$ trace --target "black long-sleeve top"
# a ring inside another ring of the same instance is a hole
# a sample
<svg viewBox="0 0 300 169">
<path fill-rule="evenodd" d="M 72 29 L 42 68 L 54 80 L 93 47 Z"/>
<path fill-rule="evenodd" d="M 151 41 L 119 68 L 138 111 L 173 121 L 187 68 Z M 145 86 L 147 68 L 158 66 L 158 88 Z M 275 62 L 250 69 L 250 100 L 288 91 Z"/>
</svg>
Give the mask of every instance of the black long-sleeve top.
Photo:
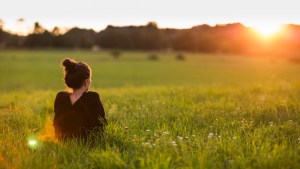
<svg viewBox="0 0 300 169">
<path fill-rule="evenodd" d="M 70 98 L 70 93 L 63 91 L 58 93 L 57 93 L 54 105 L 54 110 L 55 114 L 53 122 L 53 125 L 55 129 L 55 134 L 57 138 L 68 137 L 79 137 L 77 136 L 83 137 L 87 136 L 88 132 L 94 130 L 98 130 L 103 131 L 104 127 L 107 123 L 105 116 L 105 112 L 98 93 L 89 91 L 90 92 L 84 92 L 80 98 L 72 105 Z"/>
</svg>

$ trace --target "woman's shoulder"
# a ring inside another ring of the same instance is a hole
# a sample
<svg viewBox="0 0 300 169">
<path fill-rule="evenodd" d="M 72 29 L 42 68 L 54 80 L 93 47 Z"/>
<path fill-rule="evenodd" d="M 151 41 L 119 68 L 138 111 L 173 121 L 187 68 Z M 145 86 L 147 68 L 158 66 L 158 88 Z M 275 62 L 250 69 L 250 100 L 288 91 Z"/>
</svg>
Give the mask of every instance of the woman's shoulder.
<svg viewBox="0 0 300 169">
<path fill-rule="evenodd" d="M 69 95 L 69 92 L 65 91 L 61 91 L 56 94 L 56 98 L 58 98 L 65 97 Z"/>
<path fill-rule="evenodd" d="M 89 91 L 85 93 L 89 96 L 95 97 L 99 97 L 99 94 L 97 92 L 91 91 Z"/>
</svg>

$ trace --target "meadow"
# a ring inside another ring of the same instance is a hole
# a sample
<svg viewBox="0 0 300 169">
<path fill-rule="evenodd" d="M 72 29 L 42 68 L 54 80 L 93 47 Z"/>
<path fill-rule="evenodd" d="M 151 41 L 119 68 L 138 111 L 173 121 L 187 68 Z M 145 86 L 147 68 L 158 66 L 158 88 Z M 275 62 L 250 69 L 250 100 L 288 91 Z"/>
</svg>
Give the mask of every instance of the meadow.
<svg viewBox="0 0 300 169">
<path fill-rule="evenodd" d="M 148 59 L 149 52 L 137 51 L 122 52 L 120 58 L 116 59 L 112 58 L 109 51 L 100 51 L 96 52 L 80 50 L 1 50 L 0 55 L 0 168 L 103 168 L 225 168 L 270 168 L 274 169 L 291 168 L 300 168 L 300 65 L 279 57 L 265 56 L 252 57 L 248 56 L 213 54 L 184 53 L 185 60 L 181 61 L 175 59 L 176 53 L 158 52 L 159 60 L 153 61 Z M 109 122 L 104 137 L 97 136 L 96 141 L 86 143 L 76 140 L 70 140 L 64 143 L 58 142 L 53 136 L 52 118 L 54 114 L 53 109 L 53 104 L 57 91 L 65 90 L 61 60 L 67 57 L 87 62 L 93 70 L 91 90 L 99 92 Z"/>
</svg>

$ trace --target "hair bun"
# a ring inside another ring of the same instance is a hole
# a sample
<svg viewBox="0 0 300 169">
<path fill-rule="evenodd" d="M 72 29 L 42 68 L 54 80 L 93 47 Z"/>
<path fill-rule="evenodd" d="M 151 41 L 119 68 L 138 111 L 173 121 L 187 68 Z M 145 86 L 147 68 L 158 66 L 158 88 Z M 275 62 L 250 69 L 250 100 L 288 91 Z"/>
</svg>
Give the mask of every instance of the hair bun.
<svg viewBox="0 0 300 169">
<path fill-rule="evenodd" d="M 65 66 L 66 71 L 69 72 L 73 70 L 77 63 L 77 62 L 71 59 L 68 58 L 66 59 L 62 62 L 63 66 Z"/>
</svg>

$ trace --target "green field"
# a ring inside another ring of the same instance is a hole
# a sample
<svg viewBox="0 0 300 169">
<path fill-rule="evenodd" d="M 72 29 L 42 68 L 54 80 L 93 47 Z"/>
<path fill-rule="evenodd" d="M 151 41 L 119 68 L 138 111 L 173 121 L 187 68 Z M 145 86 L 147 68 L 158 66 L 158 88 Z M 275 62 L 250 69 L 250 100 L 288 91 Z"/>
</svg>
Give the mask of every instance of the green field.
<svg viewBox="0 0 300 169">
<path fill-rule="evenodd" d="M 185 53 L 185 61 L 179 61 L 174 58 L 177 53 L 157 52 L 159 59 L 155 61 L 148 60 L 149 52 L 123 52 L 119 59 L 113 59 L 108 51 L 93 52 L 89 51 L 44 50 L 1 50 L 0 55 L 0 168 L 146 168 L 263 168 L 300 168 L 300 65 L 281 58 L 275 58 L 271 56 L 251 57 L 247 56 Z M 104 105 L 109 123 L 104 138 L 96 140 L 92 145 L 73 140 L 66 143 L 59 143 L 53 137 L 52 119 L 54 114 L 53 109 L 53 104 L 56 93 L 65 89 L 63 81 L 63 71 L 60 63 L 64 57 L 68 57 L 87 62 L 93 70 L 91 90 L 99 92 L 102 101 Z"/>
</svg>

